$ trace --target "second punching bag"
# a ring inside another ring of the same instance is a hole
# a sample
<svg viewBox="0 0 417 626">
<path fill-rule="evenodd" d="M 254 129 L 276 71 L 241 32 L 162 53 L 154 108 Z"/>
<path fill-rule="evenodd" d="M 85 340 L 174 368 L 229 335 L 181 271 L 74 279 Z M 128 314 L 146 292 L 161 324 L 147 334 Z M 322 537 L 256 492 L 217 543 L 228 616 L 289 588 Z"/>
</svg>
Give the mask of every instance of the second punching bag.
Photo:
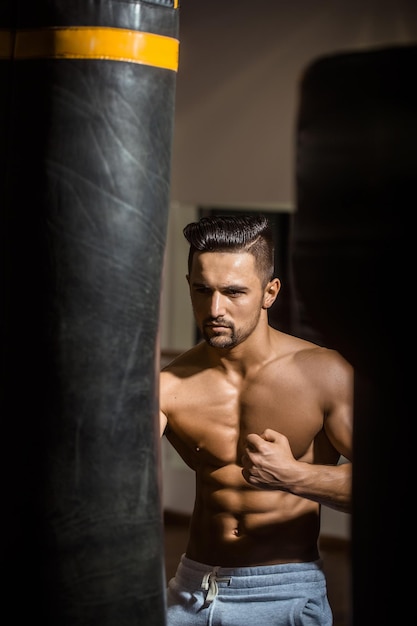
<svg viewBox="0 0 417 626">
<path fill-rule="evenodd" d="M 293 260 L 297 287 L 312 319 L 330 347 L 338 349 L 355 367 L 355 398 L 353 476 L 352 548 L 353 598 L 352 621 L 353 625 L 408 623 L 413 618 L 408 615 L 414 586 L 412 577 L 397 578 L 402 570 L 408 543 L 414 536 L 414 518 L 403 510 L 410 498 L 414 448 L 413 412 L 415 403 L 412 371 L 414 319 L 412 312 L 414 249 L 413 212 L 417 203 L 417 102 L 415 84 L 417 46 L 404 46 L 340 54 L 319 59 L 308 68 L 301 83 L 297 136 L 297 212 L 295 219 Z M 404 602 L 391 590 L 398 585 Z"/>
<path fill-rule="evenodd" d="M 175 86 L 178 57 L 178 2 L 166 0 L 129 1 L 21 0 L 14 5 L 13 79 L 9 94 L 11 115 L 8 120 L 7 205 L 2 207 L 7 233 L 7 342 L 5 348 L 6 395 L 4 408 L 5 438 L 3 477 L 7 470 L 5 552 L 2 569 L 8 581 L 3 590 L 9 623 L 39 622 L 50 626 L 160 626 L 165 624 L 165 587 L 158 423 L 158 335 L 161 280 L 168 215 Z"/>
</svg>

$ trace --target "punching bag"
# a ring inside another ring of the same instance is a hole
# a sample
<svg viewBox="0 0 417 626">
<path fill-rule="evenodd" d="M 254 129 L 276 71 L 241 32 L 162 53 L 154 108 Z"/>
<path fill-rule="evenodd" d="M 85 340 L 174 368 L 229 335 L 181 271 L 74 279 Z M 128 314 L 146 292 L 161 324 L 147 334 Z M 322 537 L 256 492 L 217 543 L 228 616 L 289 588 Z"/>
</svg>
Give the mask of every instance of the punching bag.
<svg viewBox="0 0 417 626">
<path fill-rule="evenodd" d="M 411 301 L 413 286 L 411 271 L 414 233 L 411 222 L 417 202 L 417 93 L 415 87 L 415 69 L 417 65 L 417 46 L 397 46 L 335 55 L 318 59 L 307 68 L 301 80 L 297 130 L 297 210 L 294 221 L 292 257 L 296 287 L 313 323 L 330 346 L 340 351 L 355 367 L 355 397 L 353 469 L 352 554 L 352 621 L 354 625 L 409 623 L 408 607 L 414 592 L 412 578 L 401 575 L 407 543 L 414 535 L 414 520 L 405 508 L 410 498 L 414 447 L 412 427 L 415 399 L 411 397 L 413 386 L 410 373 L 410 344 L 414 326 Z M 400 598 L 393 593 L 394 585 L 400 589 Z"/>
<path fill-rule="evenodd" d="M 2 9 L 1 37 L 13 40 L 9 58 L 2 57 L 13 75 L 3 83 L 2 160 L 5 165 L 2 214 L 4 228 L 2 262 L 3 283 L 8 287 L 1 308 L 5 340 L 2 362 L 3 478 L 3 611 L 9 623 L 20 624 L 32 621 L 55 626 L 158 626 L 165 625 L 165 586 L 158 415 L 159 319 L 161 280 L 168 216 L 175 88 L 179 46 L 177 1 L 65 0 L 10 0 L 8 11 Z"/>
</svg>

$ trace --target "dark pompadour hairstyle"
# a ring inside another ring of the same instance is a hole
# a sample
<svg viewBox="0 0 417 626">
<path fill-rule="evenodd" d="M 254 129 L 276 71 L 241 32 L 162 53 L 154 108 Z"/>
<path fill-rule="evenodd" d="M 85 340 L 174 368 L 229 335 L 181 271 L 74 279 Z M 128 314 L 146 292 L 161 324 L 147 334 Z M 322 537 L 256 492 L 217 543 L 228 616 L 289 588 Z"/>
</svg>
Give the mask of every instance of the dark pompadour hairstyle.
<svg viewBox="0 0 417 626">
<path fill-rule="evenodd" d="M 183 231 L 185 237 L 190 245 L 188 260 L 188 272 L 190 273 L 194 254 L 196 251 L 213 252 L 248 252 L 254 256 L 257 268 L 265 285 L 273 278 L 274 268 L 274 246 L 271 225 L 264 215 L 248 215 L 242 216 L 221 216 L 203 217 L 199 221 L 188 224 Z"/>
</svg>

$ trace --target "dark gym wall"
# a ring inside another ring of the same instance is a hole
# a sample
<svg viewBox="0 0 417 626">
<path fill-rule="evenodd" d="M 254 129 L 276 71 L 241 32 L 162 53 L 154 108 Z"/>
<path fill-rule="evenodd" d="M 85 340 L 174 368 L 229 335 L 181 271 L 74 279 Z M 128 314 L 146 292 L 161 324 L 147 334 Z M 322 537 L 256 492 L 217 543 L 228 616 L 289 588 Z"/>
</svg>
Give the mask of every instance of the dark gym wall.
<svg viewBox="0 0 417 626">
<path fill-rule="evenodd" d="M 171 152 L 178 48 L 178 5 L 167 0 L 141 2 L 53 0 L 40 2 L 11 1 L 1 8 L 1 110 L 2 286 L 2 398 L 3 558 L 3 598 L 7 598 L 9 623 L 18 624 L 34 619 L 44 624 L 161 625 L 165 623 L 163 547 L 158 426 L 158 335 L 161 276 L 169 205 Z"/>
<path fill-rule="evenodd" d="M 256 0 L 181 0 L 181 66 L 178 74 L 172 174 L 172 199 L 179 203 L 219 207 L 261 207 L 268 205 L 282 210 L 295 208 L 294 187 L 294 133 L 299 79 L 304 68 L 314 59 L 324 54 L 417 41 L 417 2 L 413 0 L 333 0 Z"/>
</svg>

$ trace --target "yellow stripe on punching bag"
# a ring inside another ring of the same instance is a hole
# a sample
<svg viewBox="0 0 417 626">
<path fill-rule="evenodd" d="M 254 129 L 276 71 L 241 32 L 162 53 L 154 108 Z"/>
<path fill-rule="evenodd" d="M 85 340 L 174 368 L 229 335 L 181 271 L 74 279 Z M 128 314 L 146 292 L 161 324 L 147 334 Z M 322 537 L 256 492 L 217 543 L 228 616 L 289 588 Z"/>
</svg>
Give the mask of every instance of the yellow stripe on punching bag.
<svg viewBox="0 0 417 626">
<path fill-rule="evenodd" d="M 150 33 L 125 29 L 102 27 L 77 27 L 64 28 L 57 27 L 45 29 L 27 30 L 17 30 L 13 57 L 17 59 L 59 58 L 68 59 L 97 59 L 129 62 L 153 66 L 175 71 L 178 69 L 179 41 L 173 38 Z M 4 45 L 6 51 L 7 41 Z"/>
</svg>

